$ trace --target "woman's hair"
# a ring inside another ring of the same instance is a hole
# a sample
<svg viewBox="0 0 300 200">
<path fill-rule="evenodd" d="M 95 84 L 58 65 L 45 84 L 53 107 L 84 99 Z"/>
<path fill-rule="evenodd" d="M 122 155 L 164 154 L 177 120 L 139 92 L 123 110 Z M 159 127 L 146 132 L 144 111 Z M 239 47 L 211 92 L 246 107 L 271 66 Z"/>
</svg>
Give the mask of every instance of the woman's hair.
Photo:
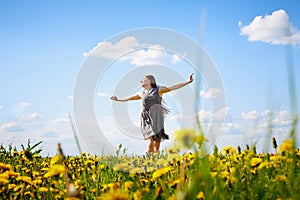
<svg viewBox="0 0 300 200">
<path fill-rule="evenodd" d="M 149 74 L 145 75 L 146 78 L 150 80 L 151 86 L 152 88 L 156 88 L 157 87 L 156 82 L 156 81 L 153 75 Z M 170 109 L 168 108 L 164 105 L 165 103 L 163 99 L 162 100 L 161 106 L 163 113 L 163 115 L 165 115 L 169 113 L 170 113 Z"/>
<path fill-rule="evenodd" d="M 148 74 L 144 76 L 146 77 L 146 78 L 150 80 L 151 84 L 152 89 L 153 88 L 156 88 L 157 87 L 156 82 L 156 81 L 153 75 Z"/>
</svg>

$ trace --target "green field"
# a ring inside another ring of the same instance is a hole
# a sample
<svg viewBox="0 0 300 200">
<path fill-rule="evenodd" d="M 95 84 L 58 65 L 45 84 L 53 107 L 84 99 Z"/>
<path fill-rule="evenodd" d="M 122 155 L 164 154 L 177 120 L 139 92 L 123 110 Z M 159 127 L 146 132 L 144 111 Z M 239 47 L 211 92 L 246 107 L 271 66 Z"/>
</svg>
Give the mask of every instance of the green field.
<svg viewBox="0 0 300 200">
<path fill-rule="evenodd" d="M 294 148 L 294 143 L 292 139 L 287 139 L 277 148 L 276 141 L 273 137 L 273 153 L 263 153 L 257 154 L 255 146 L 237 147 L 228 146 L 219 151 L 216 146 L 213 154 L 206 154 L 204 149 L 205 137 L 192 135 L 190 130 L 181 130 L 182 136 L 178 146 L 168 149 L 160 153 L 149 156 L 130 156 L 126 154 L 126 150 L 120 147 L 115 156 L 95 156 L 84 153 L 80 156 L 65 156 L 61 148 L 58 148 L 58 154 L 52 157 L 40 157 L 40 150 L 36 150 L 38 145 L 23 147 L 22 152 L 10 147 L 6 149 L 1 146 L 0 153 L 0 199 L 112 199 L 116 200 L 123 199 L 300 199 L 300 151 Z M 189 147 L 189 153 L 181 153 Z"/>
</svg>

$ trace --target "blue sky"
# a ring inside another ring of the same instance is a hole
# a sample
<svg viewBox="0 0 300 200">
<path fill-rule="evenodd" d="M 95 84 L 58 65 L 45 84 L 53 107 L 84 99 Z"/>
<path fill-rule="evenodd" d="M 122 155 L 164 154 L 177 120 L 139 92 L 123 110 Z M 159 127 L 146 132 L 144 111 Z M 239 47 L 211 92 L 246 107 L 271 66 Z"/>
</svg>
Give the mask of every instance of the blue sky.
<svg viewBox="0 0 300 200">
<path fill-rule="evenodd" d="M 83 53 L 89 52 L 101 42 L 130 29 L 149 27 L 155 27 L 171 29 L 181 33 L 200 43 L 214 62 L 222 78 L 226 99 L 226 117 L 223 136 L 218 142 L 218 146 L 252 144 L 259 138 L 258 144 L 264 142 L 264 135 L 268 113 L 272 112 L 275 127 L 273 135 L 283 141 L 289 129 L 290 117 L 290 108 L 288 87 L 287 60 L 293 61 L 298 106 L 300 101 L 299 89 L 300 41 L 300 15 L 298 10 L 300 3 L 296 1 L 260 1 L 253 1 L 144 1 L 41 1 L 1 1 L 0 6 L 0 106 L 0 137 L 3 145 L 11 144 L 18 146 L 29 138 L 33 141 L 43 140 L 44 153 L 52 154 L 56 152 L 56 143 L 61 142 L 67 153 L 72 154 L 77 152 L 67 113 L 72 111 L 72 99 L 75 82 L 81 67 L 87 57 Z M 108 98 L 112 94 L 110 90 L 119 81 L 107 75 L 107 84 L 99 85 L 95 95 L 97 118 L 105 124 L 105 130 L 113 130 L 111 103 Z M 293 45 L 283 44 L 279 28 L 286 26 L 293 28 Z M 138 123 L 139 110 L 138 103 L 129 104 L 130 114 L 135 122 Z M 176 117 L 174 112 L 167 120 L 166 128 L 170 133 L 179 126 L 171 120 Z M 180 110 L 176 98 L 169 95 L 166 99 L 173 110 Z M 134 68 L 136 66 L 120 62 L 115 71 L 121 75 L 123 71 L 122 67 Z M 129 139 L 125 145 L 132 151 L 138 151 L 130 148 L 135 141 Z M 204 87 L 201 98 L 209 97 L 209 92 Z M 183 68 L 178 71 L 187 76 L 189 71 Z M 288 23 L 279 26 L 278 18 Z M 201 115 L 209 114 L 209 110 L 202 109 Z M 139 141 L 141 148 L 146 147 L 145 141 Z M 141 78 L 136 79 L 137 84 Z M 254 21 L 256 16 L 258 21 Z"/>
</svg>

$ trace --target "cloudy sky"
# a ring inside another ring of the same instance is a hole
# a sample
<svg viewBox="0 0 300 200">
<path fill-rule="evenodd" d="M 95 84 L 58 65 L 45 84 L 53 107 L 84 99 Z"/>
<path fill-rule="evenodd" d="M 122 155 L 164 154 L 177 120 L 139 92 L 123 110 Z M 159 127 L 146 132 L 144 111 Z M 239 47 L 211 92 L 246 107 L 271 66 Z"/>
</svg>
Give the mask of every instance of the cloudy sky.
<svg viewBox="0 0 300 200">
<path fill-rule="evenodd" d="M 110 95 L 124 95 L 115 89 L 129 72 L 142 69 L 157 76 L 159 84 L 167 85 L 187 77 L 194 70 L 183 59 L 187 55 L 184 51 L 180 56 L 166 51 L 166 47 L 159 43 L 147 43 L 132 35 L 120 38 L 114 37 L 128 30 L 155 27 L 173 30 L 188 37 L 198 43 L 206 52 L 215 65 L 222 80 L 224 90 L 202 86 L 196 93 L 200 96 L 201 106 L 196 110 L 206 131 L 210 125 L 216 127 L 221 124 L 220 116 L 226 117 L 218 138 L 211 138 L 219 147 L 257 144 L 260 151 L 269 151 L 270 137 L 275 136 L 280 144 L 290 131 L 292 114 L 299 115 L 300 96 L 299 92 L 300 82 L 300 25 L 299 2 L 290 0 L 286 1 L 228 1 L 222 4 L 217 1 L 137 1 L 53 1 L 49 2 L 33 1 L 1 1 L 0 6 L 0 132 L 0 144 L 6 146 L 10 144 L 19 147 L 29 139 L 34 143 L 42 140 L 43 154 L 55 155 L 57 143 L 61 143 L 66 154 L 78 153 L 68 114 L 73 114 L 74 89 L 80 71 L 89 57 L 100 57 L 109 61 L 114 61 L 110 68 L 99 79 L 94 95 L 94 113 L 103 134 L 91 136 L 104 141 L 103 137 L 116 147 L 121 142 L 130 152 L 143 153 L 146 149 L 146 142 L 140 138 L 139 125 L 140 102 L 131 102 L 126 104 L 130 121 L 127 126 L 116 123 L 116 114 L 113 107 L 119 105 L 109 100 Z M 187 88 L 165 95 L 165 102 L 172 112 L 166 117 L 166 130 L 172 137 L 175 129 L 181 128 L 183 119 L 189 122 L 189 115 L 183 116 L 187 100 L 182 101 L 180 94 L 188 94 Z M 135 76 L 126 82 L 132 89 L 122 92 L 130 94 L 142 91 L 139 85 L 141 77 Z M 225 106 L 216 111 L 211 110 L 211 102 L 221 96 L 225 97 Z M 85 133 L 80 133 L 82 147 L 89 151 L 90 143 L 85 140 Z M 117 55 L 129 49 L 135 51 L 116 60 Z M 167 76 L 164 70 L 171 69 L 181 76 Z M 168 141 L 163 143 L 163 149 L 172 143 Z M 290 85 L 295 86 L 294 92 L 291 96 Z M 291 104 L 291 99 L 295 99 L 298 107 Z M 194 82 L 189 88 L 197 88 Z M 117 38 L 113 43 L 110 38 Z M 145 69 L 149 64 L 154 66 Z"/>
</svg>

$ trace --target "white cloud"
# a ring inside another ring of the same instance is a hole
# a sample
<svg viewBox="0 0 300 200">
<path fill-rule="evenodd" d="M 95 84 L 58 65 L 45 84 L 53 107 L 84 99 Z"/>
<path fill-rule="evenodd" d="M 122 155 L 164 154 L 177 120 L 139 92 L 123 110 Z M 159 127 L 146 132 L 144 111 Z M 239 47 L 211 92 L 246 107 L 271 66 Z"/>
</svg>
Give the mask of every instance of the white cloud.
<svg viewBox="0 0 300 200">
<path fill-rule="evenodd" d="M 2 107 L 4 106 L 0 105 L 0 109 L 4 108 Z"/>
<path fill-rule="evenodd" d="M 260 16 L 256 16 L 250 24 L 243 26 L 240 20 L 238 24 L 240 28 L 240 35 L 244 35 L 248 36 L 248 41 L 261 41 L 266 43 L 277 44 L 300 44 L 300 31 L 295 27 L 291 24 L 289 17 L 285 11 L 281 9 L 279 10 L 275 11 L 270 15 Z"/>
<path fill-rule="evenodd" d="M 247 120 L 257 120 L 261 117 L 261 113 L 259 111 L 253 110 L 254 111 L 246 112 L 242 112 L 241 115 L 242 119 Z"/>
<path fill-rule="evenodd" d="M 59 118 L 52 121 L 55 123 L 67 123 L 71 121 L 67 118 Z"/>
<path fill-rule="evenodd" d="M 97 95 L 101 97 L 109 97 L 110 95 L 106 93 L 100 92 L 98 92 Z"/>
<path fill-rule="evenodd" d="M 204 110 L 202 110 L 198 113 L 199 117 L 199 120 L 202 122 L 207 122 L 211 121 L 212 115 L 212 113 L 210 111 L 206 110 L 202 109 Z"/>
<path fill-rule="evenodd" d="M 102 42 L 97 45 L 93 49 L 88 52 L 83 53 L 84 56 L 98 56 L 103 58 L 112 60 L 113 59 L 117 59 L 119 56 L 124 55 L 119 59 L 122 61 L 128 61 L 132 64 L 137 66 L 152 65 L 160 65 L 168 63 L 169 64 L 175 64 L 181 60 L 180 56 L 173 54 L 168 53 L 164 47 L 158 44 L 150 44 L 142 43 L 138 42 L 135 37 L 131 36 L 132 37 L 126 37 L 122 39 L 114 44 L 110 42 Z"/>
<path fill-rule="evenodd" d="M 217 98 L 221 96 L 222 95 L 222 91 L 218 88 L 211 88 L 207 91 L 205 91 L 201 90 L 200 92 L 200 96 L 204 98 Z"/>
<path fill-rule="evenodd" d="M 103 58 L 110 59 L 114 59 L 118 56 L 123 55 L 123 54 L 133 50 L 138 47 L 142 47 L 142 45 L 137 41 L 135 37 L 127 37 L 120 40 L 120 41 L 114 44 L 113 44 L 110 42 L 101 42 L 94 47 L 93 49 L 88 52 L 84 52 L 83 55 L 86 56 L 99 56 Z"/>
<path fill-rule="evenodd" d="M 27 110 L 31 105 L 31 103 L 27 102 L 21 102 L 19 103 L 13 107 L 13 114 L 17 117 L 23 114 L 25 110 Z"/>
<path fill-rule="evenodd" d="M 26 108 L 32 105 L 30 104 L 32 103 L 26 102 L 20 102 L 17 106 L 23 107 Z"/>
<path fill-rule="evenodd" d="M 0 131 L 7 132 L 18 132 L 25 131 L 26 129 L 18 123 L 16 122 L 9 122 L 4 124 L 0 127 Z"/>
<path fill-rule="evenodd" d="M 222 130 L 223 133 L 232 135 L 235 134 L 243 134 L 244 132 L 244 131 L 240 125 L 241 124 L 235 123 L 230 122 L 228 123 L 224 123 L 221 130 Z"/>
<path fill-rule="evenodd" d="M 68 95 L 68 99 L 73 100 L 73 96 L 71 94 L 69 97 Z"/>
<path fill-rule="evenodd" d="M 22 115 L 20 117 L 20 121 L 31 121 L 37 119 L 42 119 L 43 117 L 37 113 L 35 112 L 34 112 L 30 114 Z"/>
</svg>

